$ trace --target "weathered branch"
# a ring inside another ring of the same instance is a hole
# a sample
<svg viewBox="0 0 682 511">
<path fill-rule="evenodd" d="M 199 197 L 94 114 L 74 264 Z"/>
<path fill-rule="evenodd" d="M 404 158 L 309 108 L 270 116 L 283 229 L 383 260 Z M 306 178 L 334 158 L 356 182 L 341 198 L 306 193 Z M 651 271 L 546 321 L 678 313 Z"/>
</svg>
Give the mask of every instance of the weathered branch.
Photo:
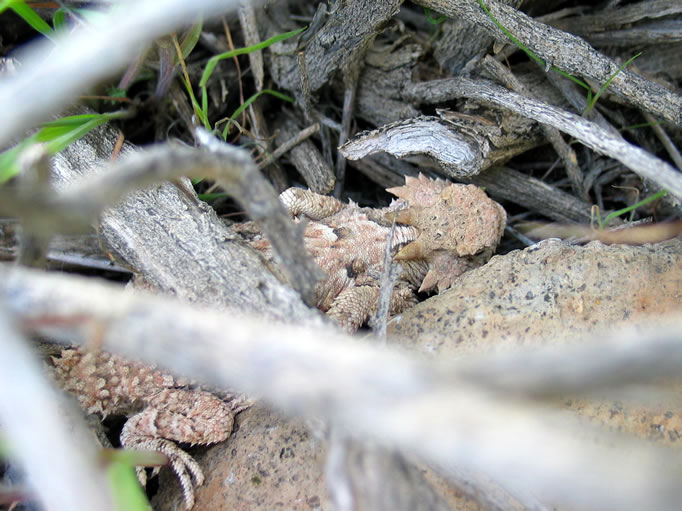
<svg viewBox="0 0 682 511">
<path fill-rule="evenodd" d="M 7 305 L 22 323 L 45 334 L 65 336 L 82 341 L 96 324 L 105 348 L 148 361 L 160 362 L 182 374 L 199 375 L 210 383 L 260 395 L 287 412 L 319 416 L 356 435 L 414 453 L 448 471 L 468 470 L 485 472 L 520 496 L 540 487 L 548 498 L 594 509 L 678 509 L 680 460 L 670 452 L 611 436 L 607 441 L 585 442 L 582 430 L 567 415 L 546 410 L 526 401 L 511 400 L 504 387 L 493 392 L 458 376 L 464 365 L 440 366 L 413 360 L 394 352 L 352 342 L 332 330 L 308 329 L 283 325 L 276 328 L 255 318 L 218 312 L 158 297 L 131 294 L 113 286 L 62 275 L 47 275 L 0 266 L 0 296 L 13 298 Z M 645 344 L 665 362 L 647 370 L 662 377 L 682 370 L 682 350 L 678 322 L 657 332 L 660 341 Z M 617 346 L 609 342 L 604 348 L 596 343 L 574 360 L 587 368 L 578 376 L 603 381 L 604 366 L 584 364 L 600 351 L 604 362 Z M 527 359 L 523 359 L 516 371 L 527 372 Z M 629 366 L 637 361 L 632 356 L 622 358 Z M 609 370 L 617 373 L 623 366 L 615 363 Z"/>
<path fill-rule="evenodd" d="M 496 0 L 485 0 L 486 6 L 499 22 L 524 45 L 547 63 L 575 76 L 582 76 L 594 80 L 602 85 L 618 72 L 620 65 L 595 50 L 582 39 L 538 22 L 521 12 Z M 682 124 L 682 97 L 659 85 L 627 70 L 623 70 L 611 82 L 608 90 L 621 96 L 637 108 L 641 108 L 678 125 Z M 464 17 L 472 23 L 485 29 L 492 35 L 505 41 L 509 41 L 475 0 L 417 0 L 417 4 L 433 9 L 449 17 Z"/>
<path fill-rule="evenodd" d="M 682 175 L 670 165 L 640 148 L 630 144 L 620 137 L 579 116 L 531 98 L 526 98 L 504 88 L 483 80 L 473 80 L 466 78 L 451 78 L 415 84 L 406 88 L 405 94 L 415 102 L 436 103 L 452 100 L 457 97 L 474 98 L 507 108 L 519 114 L 556 128 L 574 137 L 588 147 L 600 153 L 616 159 L 641 176 L 653 180 L 682 199 Z"/>
<path fill-rule="evenodd" d="M 130 192 L 185 175 L 192 177 L 210 177 L 232 194 L 253 220 L 262 226 L 289 281 L 308 303 L 312 303 L 313 289 L 321 273 L 305 250 L 301 232 L 289 218 L 271 186 L 262 176 L 246 150 L 216 142 L 207 150 L 176 146 L 157 146 L 145 151 L 131 152 L 104 172 L 75 183 L 57 195 L 45 189 L 35 192 L 26 192 L 26 196 L 18 195 L 9 190 L 0 190 L 0 212 L 10 215 L 20 213 L 25 221 L 35 230 L 72 233 L 87 230 L 91 223 L 95 223 L 102 210 L 117 203 Z"/>
</svg>

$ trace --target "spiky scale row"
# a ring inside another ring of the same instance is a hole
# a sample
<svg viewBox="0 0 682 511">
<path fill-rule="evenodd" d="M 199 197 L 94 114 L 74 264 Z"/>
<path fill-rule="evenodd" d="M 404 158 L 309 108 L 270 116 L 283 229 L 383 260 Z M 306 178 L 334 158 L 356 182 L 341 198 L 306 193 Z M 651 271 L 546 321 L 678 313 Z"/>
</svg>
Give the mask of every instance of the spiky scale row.
<svg viewBox="0 0 682 511">
<path fill-rule="evenodd" d="M 120 438 L 123 447 L 162 452 L 166 455 L 182 487 L 186 510 L 194 505 L 194 487 L 203 483 L 203 473 L 194 459 L 173 442 L 208 445 L 226 440 L 232 431 L 235 414 L 249 406 L 237 399 L 227 402 L 208 392 L 186 388 L 184 383 L 152 366 L 134 362 L 119 356 L 103 351 L 84 352 L 78 349 L 62 350 L 61 356 L 53 358 L 53 375 L 60 387 L 74 395 L 83 409 L 89 413 L 125 415 L 128 419 L 123 428 Z M 143 469 L 137 469 L 138 477 L 143 485 L 146 481 L 146 475 Z"/>
</svg>

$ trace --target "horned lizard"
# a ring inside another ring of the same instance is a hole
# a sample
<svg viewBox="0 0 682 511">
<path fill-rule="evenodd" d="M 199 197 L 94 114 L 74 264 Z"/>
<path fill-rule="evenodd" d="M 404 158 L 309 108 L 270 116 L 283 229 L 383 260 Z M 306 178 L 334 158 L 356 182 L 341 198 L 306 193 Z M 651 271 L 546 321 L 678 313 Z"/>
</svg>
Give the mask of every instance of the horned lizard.
<svg viewBox="0 0 682 511">
<path fill-rule="evenodd" d="M 315 287 L 316 305 L 349 332 L 355 331 L 375 312 L 380 291 L 379 282 L 383 266 L 384 252 L 393 220 L 397 223 L 391 243 L 394 261 L 400 264 L 400 276 L 392 294 L 389 314 L 396 314 L 416 303 L 416 292 L 447 289 L 459 275 L 486 262 L 492 255 L 502 235 L 506 222 L 506 214 L 502 206 L 487 197 L 484 191 L 475 185 L 464 185 L 428 178 L 421 174 L 418 178 L 406 177 L 405 185 L 386 190 L 398 197 L 389 207 L 381 209 L 361 208 L 352 202 L 345 204 L 334 198 L 298 188 L 288 188 L 279 197 L 296 221 L 308 218 L 304 233 L 304 240 L 315 261 L 326 273 L 326 278 Z M 233 226 L 270 260 L 272 256 L 270 246 L 252 222 Z"/>
<path fill-rule="evenodd" d="M 124 415 L 129 418 L 124 425 L 120 437 L 121 445 L 126 448 L 160 452 L 166 455 L 182 487 L 186 510 L 194 506 L 194 487 L 203 484 L 204 476 L 200 467 L 194 459 L 174 442 L 208 445 L 226 440 L 231 434 L 235 415 L 249 406 L 242 398 L 224 400 L 209 392 L 191 388 L 188 384 L 149 365 L 138 363 L 104 351 L 93 351 L 85 352 L 78 349 L 66 349 L 61 351 L 61 356 L 53 358 L 53 375 L 60 387 L 74 395 L 85 411 L 102 415 Z M 141 483 L 145 486 L 147 477 L 145 470 L 138 467 L 137 473 Z M 157 466 L 152 475 L 159 471 Z"/>
<path fill-rule="evenodd" d="M 391 243 L 393 258 L 400 266 L 400 276 L 392 295 L 390 313 L 396 314 L 417 302 L 415 292 L 447 289 L 461 273 L 486 262 L 490 258 L 502 235 L 506 221 L 506 211 L 477 187 L 430 179 L 422 175 L 417 178 L 406 177 L 406 185 L 387 189 L 398 198 L 389 207 L 381 209 L 362 208 L 351 202 L 346 205 L 334 198 L 292 187 L 280 195 L 280 199 L 298 221 L 308 218 L 304 233 L 305 245 L 327 277 L 315 287 L 317 305 L 349 332 L 356 330 L 376 310 L 385 249 L 392 222 L 397 222 Z M 203 473 L 195 460 L 174 443 L 210 444 L 226 440 L 231 433 L 235 414 L 249 406 L 239 399 L 224 400 L 207 391 L 195 389 L 150 365 L 140 364 L 107 352 L 67 349 L 53 359 L 55 379 L 60 386 L 75 395 L 83 409 L 90 413 L 124 415 L 128 418 L 119 437 L 123 447 L 162 452 L 166 455 L 182 486 L 186 509 L 192 509 L 194 502 L 194 487 L 203 484 Z M 233 226 L 256 248 L 271 258 L 269 244 L 251 222 Z M 139 468 L 138 476 L 144 485 L 147 474 Z"/>
</svg>

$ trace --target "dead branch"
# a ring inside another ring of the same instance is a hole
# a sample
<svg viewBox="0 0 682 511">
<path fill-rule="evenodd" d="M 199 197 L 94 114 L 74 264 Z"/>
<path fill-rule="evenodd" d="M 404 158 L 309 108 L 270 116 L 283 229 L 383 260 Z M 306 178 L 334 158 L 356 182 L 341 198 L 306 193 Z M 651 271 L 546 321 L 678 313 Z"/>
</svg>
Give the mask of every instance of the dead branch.
<svg viewBox="0 0 682 511">
<path fill-rule="evenodd" d="M 487 473 L 519 496 L 541 487 L 546 498 L 592 509 L 608 508 L 631 509 L 676 509 L 679 501 L 679 460 L 669 452 L 616 437 L 593 444 L 583 439 L 588 430 L 577 429 L 568 416 L 510 398 L 507 392 L 492 392 L 458 377 L 458 365 L 438 366 L 412 360 L 393 352 L 353 342 L 331 330 L 279 326 L 275 329 L 256 318 L 218 312 L 162 298 L 128 293 L 117 287 L 63 275 L 48 275 L 0 267 L 0 295 L 13 300 L 5 304 L 23 325 L 52 336 L 73 338 L 83 343 L 91 325 L 98 324 L 103 347 L 150 362 L 160 362 L 182 374 L 201 375 L 204 380 L 222 387 L 238 388 L 262 396 L 286 412 L 319 416 L 357 435 L 412 452 L 448 471 L 471 470 Z M 682 370 L 682 349 L 678 323 L 648 331 L 666 341 L 645 343 L 668 363 L 647 369 L 660 375 Z M 580 376 L 603 381 L 603 366 L 596 373 L 585 360 L 607 359 L 614 346 L 608 342 L 604 348 L 594 342 L 591 354 L 580 359 L 586 370 Z M 516 371 L 528 372 L 525 358 Z M 617 373 L 623 367 L 618 363 L 608 369 Z"/>
<path fill-rule="evenodd" d="M 624 139 L 609 132 L 582 117 L 531 98 L 526 98 L 504 88 L 483 80 L 474 80 L 458 77 L 414 84 L 406 89 L 405 94 L 415 102 L 436 103 L 450 100 L 457 97 L 467 97 L 481 100 L 507 108 L 519 114 L 556 128 L 574 137 L 588 147 L 600 153 L 616 159 L 641 176 L 654 181 L 679 197 L 682 197 L 682 178 L 672 166 L 638 147 L 628 143 Z"/>
<path fill-rule="evenodd" d="M 601 85 L 607 82 L 620 68 L 618 64 L 595 50 L 582 39 L 538 22 L 521 12 L 496 0 L 485 0 L 486 6 L 499 22 L 524 45 L 548 64 L 556 67 L 570 74 L 592 79 Z M 623 70 L 609 85 L 609 91 L 620 95 L 637 108 L 641 108 L 678 125 L 682 124 L 682 97 L 655 83 L 627 70 Z M 509 41 L 475 0 L 417 0 L 418 4 L 435 10 L 449 17 L 464 17 L 472 23 L 485 29 L 492 35 L 505 42 Z"/>
<path fill-rule="evenodd" d="M 240 148 L 219 143 L 215 140 L 207 150 L 168 146 L 157 146 L 146 151 L 132 152 L 114 164 L 113 168 L 68 187 L 61 194 L 55 194 L 49 189 L 27 192 L 25 197 L 10 190 L 0 190 L 0 209 L 4 214 L 19 215 L 31 227 L 52 233 L 61 232 L 69 233 L 86 231 L 91 223 L 95 222 L 103 209 L 116 203 L 133 190 L 147 187 L 166 180 L 178 179 L 183 175 L 214 178 L 220 185 L 234 195 L 251 218 L 262 225 L 292 286 L 310 303 L 312 299 L 314 286 L 320 271 L 306 252 L 302 240 L 302 232 L 292 223 L 271 186 L 262 176 L 248 154 Z M 170 238 L 178 235 L 174 232 L 168 232 Z M 176 241 L 167 246 L 177 246 Z M 129 214 L 130 210 L 120 210 Z"/>
</svg>

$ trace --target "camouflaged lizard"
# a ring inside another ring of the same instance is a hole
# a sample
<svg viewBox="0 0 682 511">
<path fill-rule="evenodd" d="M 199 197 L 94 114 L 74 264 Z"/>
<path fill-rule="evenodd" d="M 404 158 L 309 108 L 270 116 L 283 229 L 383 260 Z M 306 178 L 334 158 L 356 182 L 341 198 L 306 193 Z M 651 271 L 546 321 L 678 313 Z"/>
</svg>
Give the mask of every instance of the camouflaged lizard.
<svg viewBox="0 0 682 511">
<path fill-rule="evenodd" d="M 335 320 L 348 332 L 356 331 L 376 310 L 385 249 L 393 220 L 397 223 L 391 242 L 394 261 L 400 265 L 400 276 L 392 294 L 390 313 L 396 314 L 416 303 L 416 293 L 434 290 L 440 292 L 448 288 L 459 275 L 486 262 L 492 255 L 503 233 L 506 222 L 506 214 L 502 206 L 489 198 L 482 189 L 474 185 L 456 184 L 442 180 L 430 179 L 420 174 L 418 178 L 406 177 L 405 185 L 386 190 L 399 198 L 383 209 L 363 208 L 353 203 L 345 204 L 334 198 L 298 188 L 289 188 L 279 197 L 297 222 L 307 218 L 304 234 L 305 246 L 326 275 L 325 279 L 316 285 L 315 296 L 317 306 Z M 272 261 L 270 245 L 252 221 L 234 226 L 252 245 Z"/>
</svg>

